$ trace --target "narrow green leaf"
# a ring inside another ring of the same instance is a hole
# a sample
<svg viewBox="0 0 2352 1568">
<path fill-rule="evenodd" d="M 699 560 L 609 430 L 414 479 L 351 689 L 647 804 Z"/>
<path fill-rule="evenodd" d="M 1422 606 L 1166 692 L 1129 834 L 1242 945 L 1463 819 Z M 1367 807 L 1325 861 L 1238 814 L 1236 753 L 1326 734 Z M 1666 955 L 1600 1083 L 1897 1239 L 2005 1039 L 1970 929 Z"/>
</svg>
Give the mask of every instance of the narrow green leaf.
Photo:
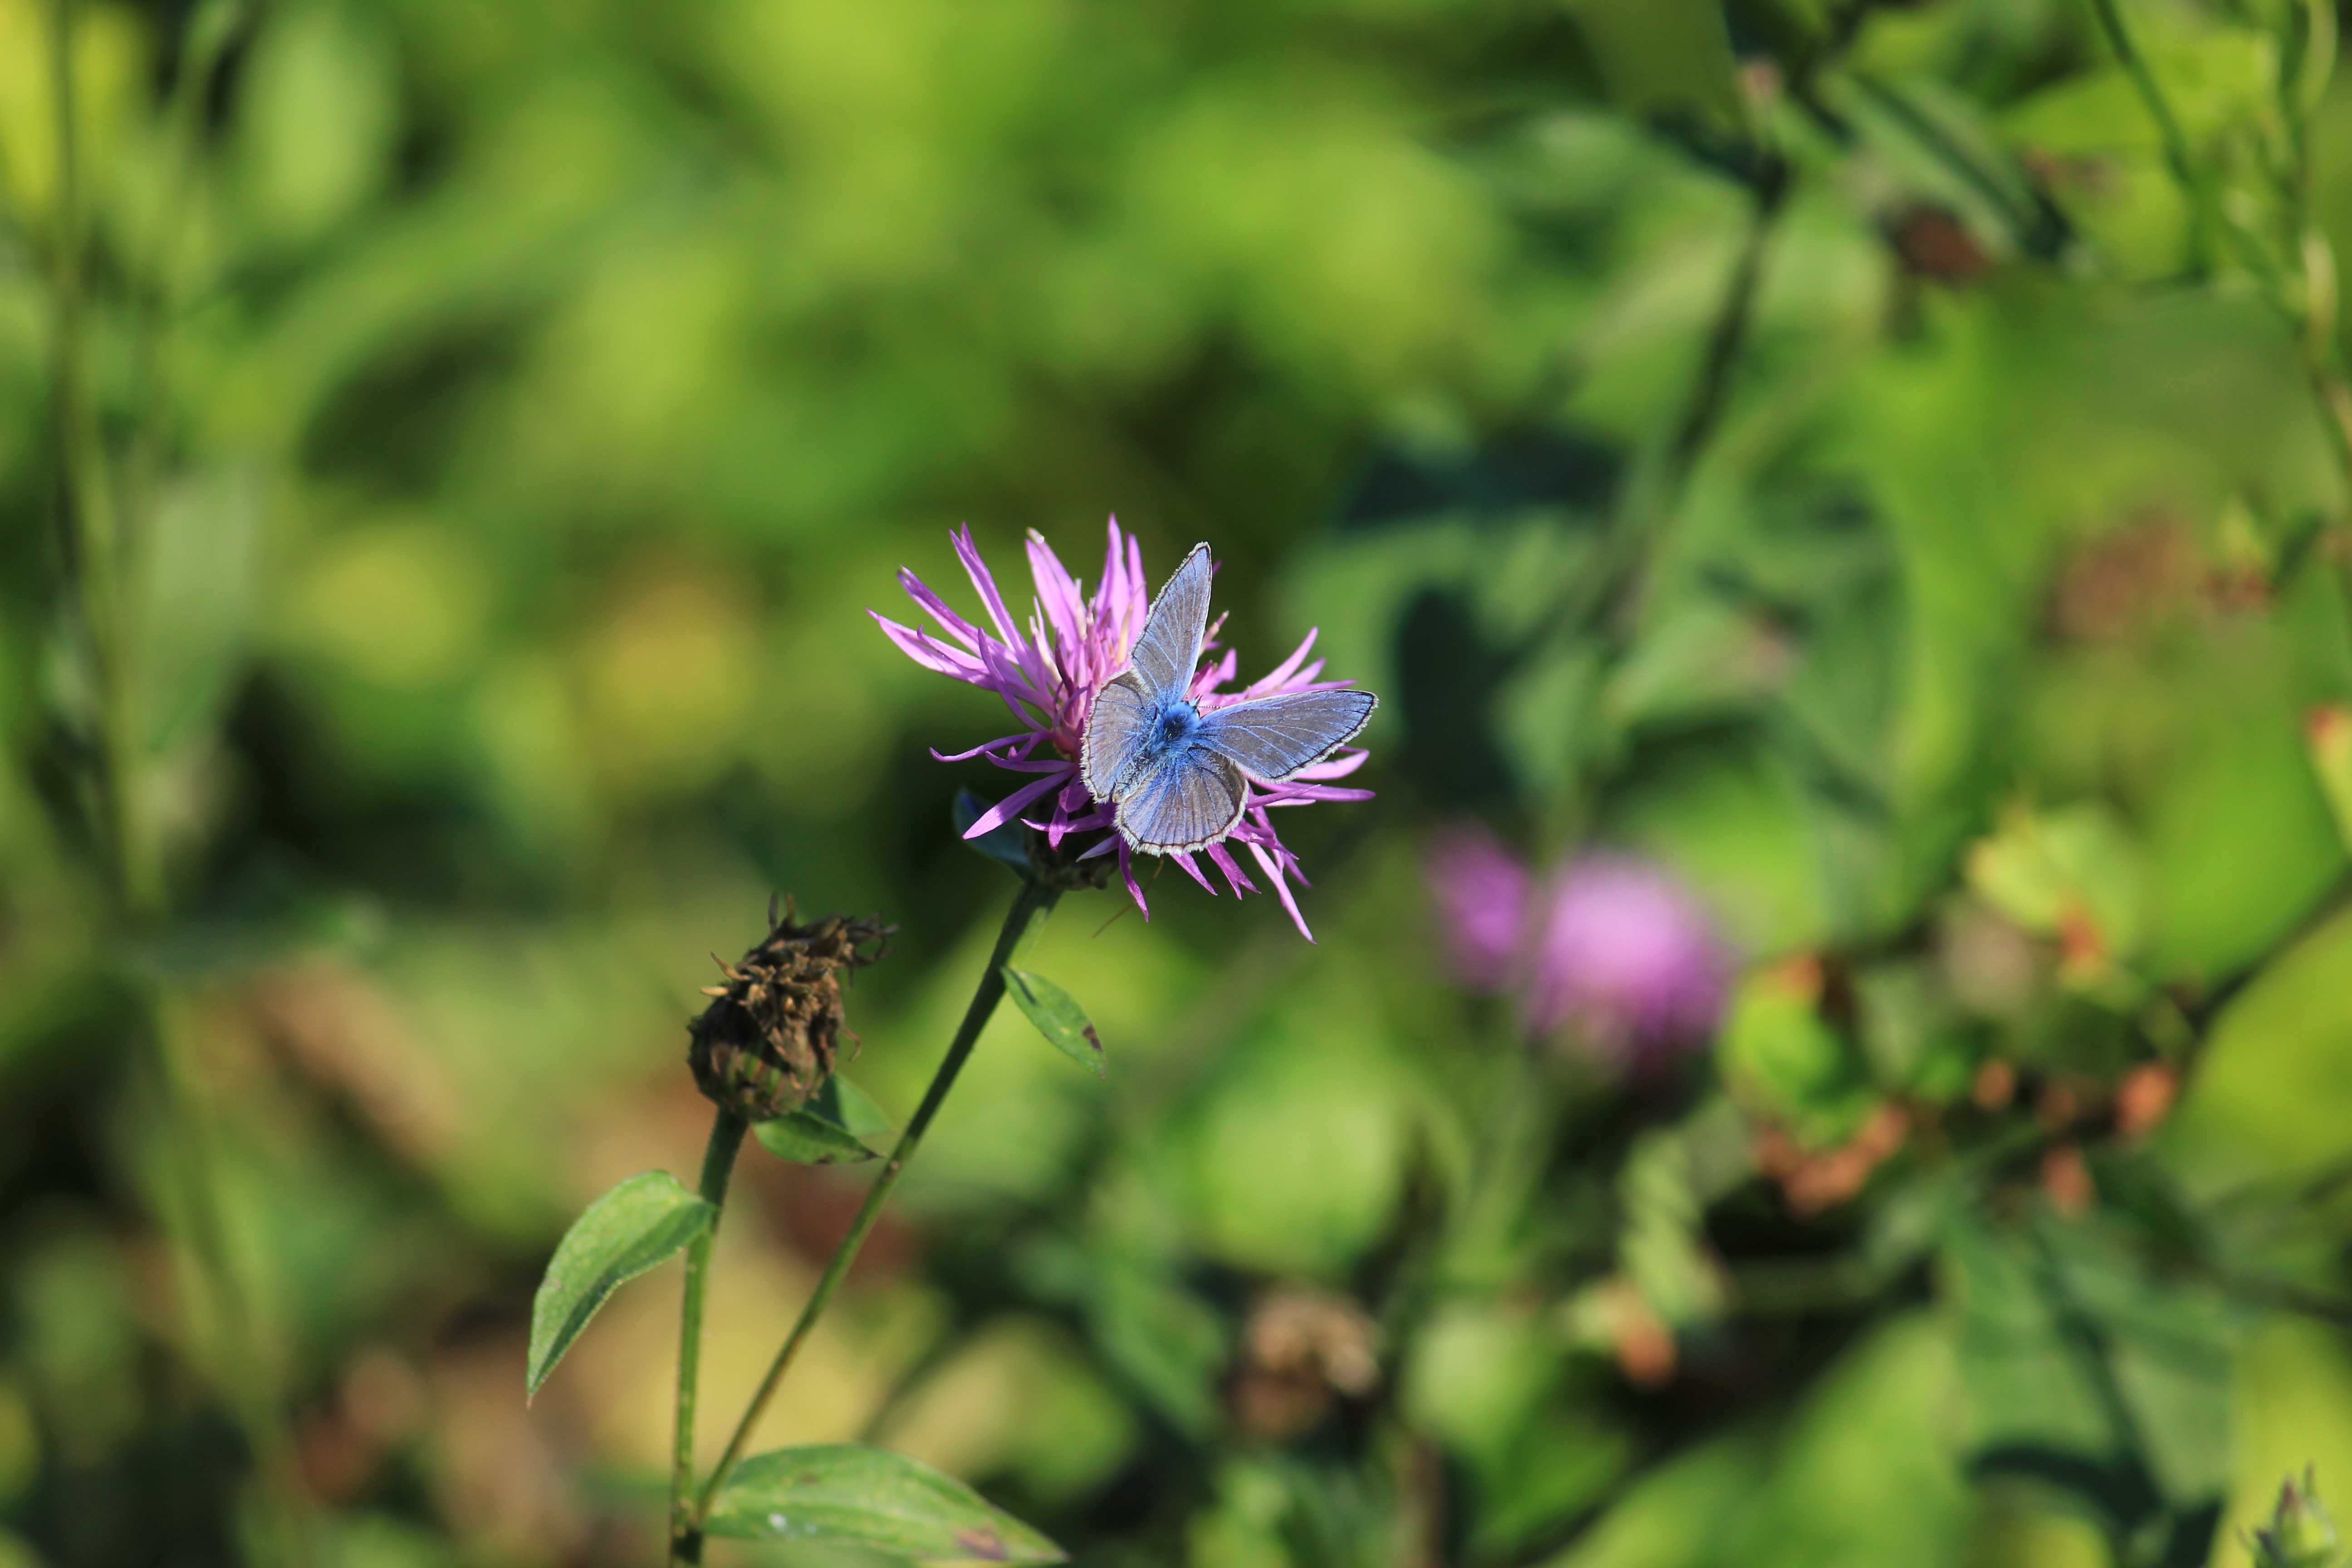
<svg viewBox="0 0 2352 1568">
<path fill-rule="evenodd" d="M 828 1540 L 855 1542 L 905 1557 L 931 1561 L 1046 1563 L 1066 1562 L 1066 1554 L 1044 1535 L 992 1506 L 963 1483 L 887 1450 L 852 1445 L 825 1445 L 771 1451 L 745 1459 L 717 1495 L 703 1527 L 709 1535 L 764 1540 Z"/>
<path fill-rule="evenodd" d="M 897 1134 L 898 1127 L 874 1100 L 846 1078 L 836 1073 L 829 1079 L 818 1100 L 827 1102 L 823 1114 L 856 1137 L 863 1139 Z"/>
<path fill-rule="evenodd" d="M 1099 1077 L 1106 1076 L 1102 1046 L 1096 1029 L 1076 1000 L 1054 983 L 1043 977 L 1006 966 L 1003 972 L 1010 996 L 1049 1042 L 1075 1060 L 1091 1068 Z"/>
<path fill-rule="evenodd" d="M 797 1163 L 814 1164 L 864 1162 L 877 1158 L 877 1153 L 846 1130 L 806 1105 L 785 1116 L 755 1124 L 754 1132 L 764 1148 L 776 1157 Z"/>
<path fill-rule="evenodd" d="M 1017 824 L 1007 823 L 977 838 L 965 840 L 975 850 L 1011 868 L 1026 879 L 1032 870 L 1022 832 Z M 994 804 L 968 790 L 960 791 L 954 799 L 951 815 L 955 832 L 961 838 Z"/>
<path fill-rule="evenodd" d="M 716 1207 L 686 1189 L 669 1173 L 656 1170 L 627 1179 L 590 1206 L 567 1231 L 551 1258 L 535 1298 L 527 1366 L 527 1396 L 534 1395 L 559 1360 L 615 1289 L 670 1258 L 705 1232 L 716 1221 Z"/>
<path fill-rule="evenodd" d="M 847 1079 L 836 1073 L 829 1077 L 814 1098 L 787 1116 L 759 1124 L 755 1130 L 763 1146 L 780 1158 L 804 1163 L 857 1163 L 879 1157 L 863 1140 L 895 1133 L 897 1129 L 877 1103 Z"/>
</svg>

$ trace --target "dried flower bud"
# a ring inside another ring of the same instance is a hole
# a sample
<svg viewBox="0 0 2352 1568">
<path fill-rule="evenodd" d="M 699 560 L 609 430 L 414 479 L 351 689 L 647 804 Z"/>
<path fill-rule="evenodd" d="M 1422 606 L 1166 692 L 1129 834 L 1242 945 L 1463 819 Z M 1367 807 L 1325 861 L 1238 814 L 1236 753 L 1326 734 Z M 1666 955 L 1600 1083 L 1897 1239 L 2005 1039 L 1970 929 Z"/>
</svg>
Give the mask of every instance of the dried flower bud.
<svg viewBox="0 0 2352 1568">
<path fill-rule="evenodd" d="M 844 1027 L 841 973 L 884 957 L 883 939 L 896 927 L 835 915 L 803 927 L 794 923 L 789 901 L 780 922 L 772 900 L 769 935 L 734 965 L 720 964 L 729 983 L 704 991 L 715 1000 L 690 1026 L 688 1060 L 700 1090 L 716 1103 L 754 1122 L 783 1116 L 815 1095 L 834 1068 Z"/>
<path fill-rule="evenodd" d="M 2315 1497 L 2313 1473 L 2308 1467 L 2299 1484 L 2292 1476 L 2284 1483 L 2269 1523 L 2253 1531 L 2248 1544 L 2258 1568 L 2332 1568 L 2336 1562 L 2337 1536 L 2330 1516 Z"/>
<path fill-rule="evenodd" d="M 1381 1381 L 1377 1328 L 1360 1305 L 1345 1297 L 1299 1284 L 1276 1287 L 1254 1305 L 1244 1331 L 1239 1361 L 1227 1390 L 1229 1411 L 1238 1430 L 1260 1441 L 1287 1442 L 1320 1424 L 1339 1399 L 1364 1399 L 1375 1393 Z"/>
</svg>

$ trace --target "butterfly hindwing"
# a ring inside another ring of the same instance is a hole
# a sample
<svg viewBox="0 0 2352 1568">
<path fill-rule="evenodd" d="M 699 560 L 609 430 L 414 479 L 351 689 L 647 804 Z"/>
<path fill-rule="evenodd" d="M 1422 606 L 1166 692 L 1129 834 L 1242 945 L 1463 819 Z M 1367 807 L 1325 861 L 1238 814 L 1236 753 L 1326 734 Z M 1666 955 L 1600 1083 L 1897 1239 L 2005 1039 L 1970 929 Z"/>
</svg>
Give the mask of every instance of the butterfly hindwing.
<svg viewBox="0 0 2352 1568">
<path fill-rule="evenodd" d="M 1379 702 L 1373 694 L 1346 689 L 1277 694 L 1234 704 L 1203 714 L 1194 744 L 1215 750 L 1252 777 L 1270 783 L 1280 782 L 1326 756 L 1361 731 Z"/>
<path fill-rule="evenodd" d="M 1130 651 L 1129 671 L 1139 679 L 1143 693 L 1156 699 L 1181 699 L 1192 679 L 1204 637 L 1211 591 L 1212 570 L 1208 544 L 1198 544 L 1161 588 Z"/>
<path fill-rule="evenodd" d="M 1130 670 L 1112 678 L 1095 695 L 1084 733 L 1081 760 L 1081 777 L 1087 793 L 1098 799 L 1111 799 L 1141 752 L 1152 728 L 1156 705 L 1138 676 Z"/>
<path fill-rule="evenodd" d="M 1195 742 L 1182 745 L 1166 754 L 1118 805 L 1117 826 L 1132 849 L 1150 853 L 1187 853 L 1224 837 L 1241 819 L 1248 787 L 1238 768 L 1229 759 Z"/>
</svg>

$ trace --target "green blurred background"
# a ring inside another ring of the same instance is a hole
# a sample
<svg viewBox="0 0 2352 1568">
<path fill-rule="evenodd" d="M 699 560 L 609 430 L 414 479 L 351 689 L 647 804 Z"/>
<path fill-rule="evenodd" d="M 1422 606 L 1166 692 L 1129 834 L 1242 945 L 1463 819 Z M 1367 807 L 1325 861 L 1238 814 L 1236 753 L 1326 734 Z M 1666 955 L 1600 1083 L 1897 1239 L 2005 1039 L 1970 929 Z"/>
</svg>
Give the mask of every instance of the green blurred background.
<svg viewBox="0 0 2352 1568">
<path fill-rule="evenodd" d="M 874 1439 L 970 1479 L 1093 1564 L 1425 1568 L 2242 1563 L 2234 1534 L 2292 1467 L 2352 1497 L 2352 1382 L 2339 1163 L 2352 1152 L 2352 941 L 2330 704 L 2352 696 L 2334 256 L 2352 246 L 2352 110 L 2324 0 L 2120 0 L 2139 74 L 2091 0 L 1284 0 L 1264 5 L 941 0 L 276 0 L 247 5 L 0 2 L 0 1563 L 617 1564 L 655 1559 L 677 1298 L 674 1268 L 624 1290 L 528 1409 L 522 1363 L 532 1288 L 570 1216 L 634 1171 L 692 1172 L 709 1121 L 681 1060 L 709 962 L 755 942 L 770 890 L 901 928 L 850 997 L 860 1083 L 904 1117 L 945 1045 L 1013 884 L 950 832 L 950 796 L 1005 776 L 929 760 L 995 733 L 994 700 L 913 668 L 871 626 L 905 563 L 966 608 L 946 534 L 967 520 L 1009 585 L 1029 528 L 1091 578 L 1108 513 L 1139 532 L 1154 582 L 1205 537 L 1246 679 L 1318 625 L 1334 669 L 1381 693 L 1366 804 L 1288 814 L 1316 934 L 1163 876 L 1148 925 L 1104 892 L 1067 900 L 1034 961 L 1090 1009 L 1111 1063 L 1100 1083 L 1000 1017 L 762 1440 Z M 1585 842 L 1647 854 L 1696 889 L 1748 967 L 1720 1043 L 1668 1083 L 1620 1083 L 1453 984 L 1421 865 L 1432 832 L 1469 819 L 1540 863 Z M 852 1211 L 863 1179 L 752 1151 L 719 1247 L 701 1442 L 712 1453 Z M 713 1563 L 866 1563 L 855 1552 L 713 1544 Z"/>
</svg>

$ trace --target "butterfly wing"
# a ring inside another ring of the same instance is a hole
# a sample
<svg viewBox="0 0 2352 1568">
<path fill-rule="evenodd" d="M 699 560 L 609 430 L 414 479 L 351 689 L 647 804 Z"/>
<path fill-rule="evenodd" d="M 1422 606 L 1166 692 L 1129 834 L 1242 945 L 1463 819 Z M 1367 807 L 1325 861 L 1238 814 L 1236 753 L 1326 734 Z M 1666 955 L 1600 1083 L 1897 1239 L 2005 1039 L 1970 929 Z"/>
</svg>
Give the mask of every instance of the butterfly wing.
<svg viewBox="0 0 2352 1568">
<path fill-rule="evenodd" d="M 1144 626 L 1130 650 L 1129 669 L 1139 679 L 1143 692 L 1152 698 L 1182 698 L 1198 663 L 1206 626 L 1212 574 L 1208 544 L 1198 543 L 1154 598 Z"/>
<path fill-rule="evenodd" d="M 1112 799 L 1136 762 L 1151 730 L 1157 706 L 1136 673 L 1130 670 L 1113 677 L 1095 694 L 1082 739 L 1081 778 L 1087 792 L 1099 801 Z"/>
<path fill-rule="evenodd" d="M 1234 704 L 1204 714 L 1193 743 L 1214 751 L 1253 778 L 1279 783 L 1323 758 L 1361 731 L 1379 702 L 1372 693 L 1350 690 L 1326 690 L 1278 694 Z"/>
<path fill-rule="evenodd" d="M 1226 757 L 1196 744 L 1185 744 L 1169 752 L 1138 781 L 1117 807 L 1117 827 L 1131 849 L 1156 854 L 1188 853 L 1224 837 L 1241 820 L 1248 787 L 1239 769 Z"/>
</svg>

